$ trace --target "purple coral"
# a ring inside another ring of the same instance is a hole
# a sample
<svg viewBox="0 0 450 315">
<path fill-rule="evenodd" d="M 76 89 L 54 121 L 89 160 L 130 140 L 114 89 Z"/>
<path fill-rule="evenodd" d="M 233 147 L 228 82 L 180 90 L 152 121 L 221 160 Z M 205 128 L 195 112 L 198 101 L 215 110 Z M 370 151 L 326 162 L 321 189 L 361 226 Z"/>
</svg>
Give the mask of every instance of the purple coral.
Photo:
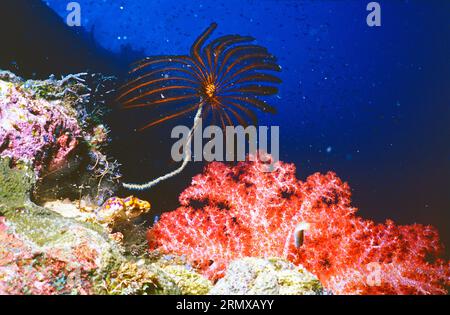
<svg viewBox="0 0 450 315">
<path fill-rule="evenodd" d="M 78 139 L 81 135 L 81 130 L 76 117 L 76 111 L 68 106 L 64 106 L 61 100 L 50 101 L 36 97 L 24 87 L 18 84 L 0 80 L 0 157 L 9 157 L 15 162 L 24 161 L 32 164 L 38 175 L 43 171 L 51 171 L 56 169 L 63 163 L 78 144 Z"/>
</svg>

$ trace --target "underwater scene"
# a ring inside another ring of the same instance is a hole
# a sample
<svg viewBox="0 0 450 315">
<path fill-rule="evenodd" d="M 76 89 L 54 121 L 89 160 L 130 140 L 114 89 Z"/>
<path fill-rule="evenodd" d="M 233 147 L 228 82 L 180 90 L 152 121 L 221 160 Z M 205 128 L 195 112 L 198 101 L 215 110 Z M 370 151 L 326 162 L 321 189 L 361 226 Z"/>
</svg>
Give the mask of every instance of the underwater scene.
<svg viewBox="0 0 450 315">
<path fill-rule="evenodd" d="M 446 0 L 92 0 L 1 0 L 0 17 L 0 295 L 208 295 L 213 296 L 334 295 L 448 295 L 450 286 L 450 226 L 450 1 Z M 270 298 L 243 303 L 226 301 L 226 309 L 273 309 Z M 209 305 L 184 301 L 176 308 L 208 311 Z"/>
</svg>

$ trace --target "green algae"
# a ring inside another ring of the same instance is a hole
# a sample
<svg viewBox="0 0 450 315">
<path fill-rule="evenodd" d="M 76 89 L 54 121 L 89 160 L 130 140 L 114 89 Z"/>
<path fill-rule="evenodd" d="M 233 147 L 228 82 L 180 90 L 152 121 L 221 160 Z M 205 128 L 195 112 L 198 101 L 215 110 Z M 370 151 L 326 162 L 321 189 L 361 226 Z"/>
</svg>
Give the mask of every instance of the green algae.
<svg viewBox="0 0 450 315">
<path fill-rule="evenodd" d="M 0 163 L 0 213 L 6 214 L 16 207 L 22 207 L 29 202 L 29 198 L 35 179 L 33 172 L 26 164 L 18 164 L 15 168 L 11 168 L 11 160 L 8 158 L 1 158 Z"/>
</svg>

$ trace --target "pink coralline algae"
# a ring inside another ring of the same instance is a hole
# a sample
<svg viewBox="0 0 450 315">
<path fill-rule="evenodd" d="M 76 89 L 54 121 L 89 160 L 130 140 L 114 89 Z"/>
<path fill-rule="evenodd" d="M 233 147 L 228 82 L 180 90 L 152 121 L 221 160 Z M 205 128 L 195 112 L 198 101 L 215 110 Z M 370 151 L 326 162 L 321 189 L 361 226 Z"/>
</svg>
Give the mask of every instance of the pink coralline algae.
<svg viewBox="0 0 450 315">
<path fill-rule="evenodd" d="M 317 173 L 307 178 L 304 182 L 295 178 L 295 165 L 278 162 L 273 172 L 266 172 L 267 165 L 259 161 L 253 162 L 247 161 L 231 167 L 216 162 L 208 165 L 204 173 L 193 178 L 192 185 L 179 196 L 181 207 L 174 211 L 163 214 L 160 220 L 147 232 L 151 249 L 185 256 L 191 264 L 212 280 L 223 277 L 226 267 L 232 260 L 243 257 L 282 257 L 297 265 L 302 265 L 317 276 L 324 286 L 335 294 L 446 294 L 450 281 L 449 262 L 442 258 L 443 248 L 436 230 L 432 227 L 418 224 L 403 226 L 395 225 L 390 219 L 383 224 L 378 224 L 355 215 L 357 209 L 350 205 L 350 188 L 333 173 L 321 174 Z"/>
<path fill-rule="evenodd" d="M 81 242 L 70 248 L 60 248 L 42 249 L 22 238 L 18 235 L 14 233 L 14 229 L 8 226 L 8 222 L 4 218 L 0 217 L 0 260 L 0 294 L 37 294 L 41 295 L 58 294 L 93 294 L 91 275 L 99 267 L 97 262 L 99 255 L 99 251 L 89 244 Z"/>
<path fill-rule="evenodd" d="M 60 100 L 49 101 L 32 94 L 23 85 L 0 80 L 0 157 L 10 157 L 14 162 L 19 160 L 30 162 L 38 174 L 45 166 L 47 171 L 51 171 L 59 167 L 78 144 L 78 139 L 82 133 L 76 117 L 76 111 L 68 106 L 63 106 Z"/>
</svg>

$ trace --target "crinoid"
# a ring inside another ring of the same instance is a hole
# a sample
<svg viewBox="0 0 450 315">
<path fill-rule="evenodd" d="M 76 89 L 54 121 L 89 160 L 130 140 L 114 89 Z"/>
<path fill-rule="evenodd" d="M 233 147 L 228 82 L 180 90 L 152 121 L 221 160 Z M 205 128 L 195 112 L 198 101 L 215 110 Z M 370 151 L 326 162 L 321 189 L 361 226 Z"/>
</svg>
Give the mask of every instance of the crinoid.
<svg viewBox="0 0 450 315">
<path fill-rule="evenodd" d="M 119 91 L 118 101 L 127 109 L 135 108 L 163 106 L 172 107 L 172 111 L 165 116 L 144 126 L 140 130 L 148 128 L 195 111 L 194 123 L 187 141 L 182 165 L 175 171 L 142 185 L 132 184 L 124 184 L 125 188 L 142 190 L 150 188 L 156 184 L 181 172 L 187 164 L 191 157 L 190 146 L 192 135 L 200 119 L 211 115 L 214 121 L 219 120 L 222 126 L 232 125 L 236 122 L 244 126 L 257 123 L 255 109 L 274 114 L 276 109 L 258 97 L 277 94 L 278 90 L 274 85 L 282 81 L 269 72 L 280 71 L 281 67 L 276 62 L 276 58 L 268 52 L 266 48 L 253 44 L 254 38 L 248 36 L 232 35 L 221 36 L 205 45 L 206 41 L 217 27 L 217 23 L 212 23 L 196 40 L 192 46 L 189 56 L 161 56 L 149 57 L 134 64 L 133 68 L 130 72 L 131 78 Z"/>
</svg>

